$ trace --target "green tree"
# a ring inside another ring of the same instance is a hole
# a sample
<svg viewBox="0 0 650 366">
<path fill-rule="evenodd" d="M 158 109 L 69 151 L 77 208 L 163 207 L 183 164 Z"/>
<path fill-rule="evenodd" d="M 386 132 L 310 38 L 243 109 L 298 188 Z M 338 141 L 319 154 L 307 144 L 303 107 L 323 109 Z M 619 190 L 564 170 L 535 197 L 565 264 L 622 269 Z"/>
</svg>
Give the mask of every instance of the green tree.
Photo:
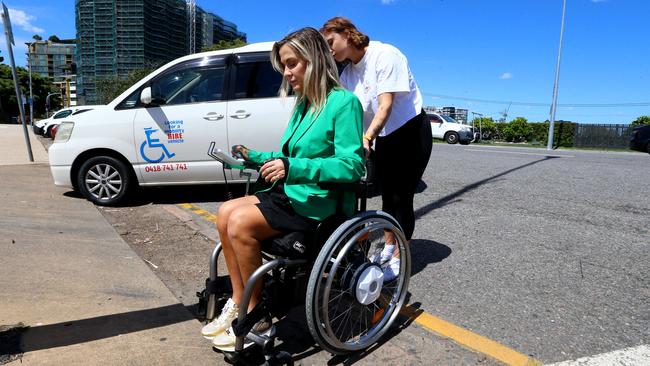
<svg viewBox="0 0 650 366">
<path fill-rule="evenodd" d="M 480 130 L 482 135 L 482 139 L 491 139 L 495 136 L 497 129 L 494 120 L 490 117 L 482 117 L 478 118 L 475 118 L 471 121 L 476 131 Z"/>
<path fill-rule="evenodd" d="M 234 48 L 236 48 L 244 46 L 248 43 L 240 39 L 236 39 L 234 40 L 221 40 L 214 44 L 209 46 L 206 46 L 202 48 L 202 52 L 212 51 L 219 50 Z"/>
<path fill-rule="evenodd" d="M 504 127 L 503 133 L 503 137 L 506 141 L 513 142 L 522 142 L 527 140 L 531 137 L 533 130 L 531 126 L 528 123 L 527 119 L 522 117 L 518 117 L 507 123 Z"/>
<path fill-rule="evenodd" d="M 59 36 L 58 38 L 56 35 L 51 35 L 48 39 L 49 41 L 54 42 L 60 42 Z"/>
<path fill-rule="evenodd" d="M 650 116 L 640 116 L 632 122 L 631 121 L 631 126 L 650 125 Z"/>
<path fill-rule="evenodd" d="M 4 121 L 8 121 L 19 114 L 18 105 L 15 93 L 13 79 L 10 66 L 2 64 L 0 68 L 0 119 Z M 45 101 L 47 94 L 57 90 L 49 78 L 45 78 L 32 72 L 32 89 L 34 100 L 34 113 L 36 118 L 45 115 Z M 24 68 L 18 66 L 17 71 L 22 93 L 25 97 L 29 97 L 29 72 Z"/>
<path fill-rule="evenodd" d="M 38 34 L 34 34 L 32 37 L 33 40 L 37 41 L 41 41 L 42 39 L 43 38 L 39 35 Z"/>
<path fill-rule="evenodd" d="M 144 68 L 132 70 L 126 77 L 114 76 L 100 78 L 96 78 L 97 98 L 98 103 L 105 104 L 110 102 L 130 87 L 152 72 L 154 68 Z"/>
</svg>

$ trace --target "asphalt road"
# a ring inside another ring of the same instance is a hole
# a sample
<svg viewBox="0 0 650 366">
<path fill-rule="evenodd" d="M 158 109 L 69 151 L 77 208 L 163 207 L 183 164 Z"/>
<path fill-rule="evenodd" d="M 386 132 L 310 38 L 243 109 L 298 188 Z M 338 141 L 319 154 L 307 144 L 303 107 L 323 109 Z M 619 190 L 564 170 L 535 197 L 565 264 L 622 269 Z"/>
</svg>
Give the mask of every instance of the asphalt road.
<svg viewBox="0 0 650 366">
<path fill-rule="evenodd" d="M 432 156 L 424 178 L 429 188 L 416 196 L 417 225 L 412 246 L 413 270 L 410 301 L 426 312 L 543 362 L 555 362 L 650 343 L 650 281 L 647 276 L 650 260 L 650 155 L 639 153 L 615 153 L 572 151 L 548 151 L 539 149 L 434 144 Z M 223 187 L 180 187 L 144 190 L 128 207 L 101 209 L 107 218 L 142 257 L 159 267 L 154 269 L 183 302 L 193 303 L 192 292 L 200 287 L 212 243 L 199 233 L 209 233 L 214 225 L 181 204 L 187 203 L 213 213 L 226 196 Z M 401 364 L 493 364 L 494 360 L 478 352 L 467 351 L 473 346 L 462 339 L 446 340 L 418 324 L 413 323 L 377 350 L 361 359 L 361 363 L 396 361 Z M 332 360 L 315 352 L 303 359 L 305 364 Z M 368 208 L 379 208 L 380 201 L 372 198 Z"/>
</svg>

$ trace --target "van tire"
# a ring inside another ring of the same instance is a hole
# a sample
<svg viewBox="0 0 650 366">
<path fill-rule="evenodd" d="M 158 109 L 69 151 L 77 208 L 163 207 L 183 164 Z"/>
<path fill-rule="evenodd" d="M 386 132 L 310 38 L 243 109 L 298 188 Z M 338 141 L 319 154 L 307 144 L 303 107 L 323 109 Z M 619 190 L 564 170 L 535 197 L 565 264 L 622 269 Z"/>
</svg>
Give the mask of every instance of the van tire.
<svg viewBox="0 0 650 366">
<path fill-rule="evenodd" d="M 108 206 L 114 205 L 124 200 L 131 186 L 131 176 L 129 170 L 123 162 L 115 158 L 108 156 L 97 156 L 89 159 L 81 165 L 77 175 L 77 186 L 80 193 L 86 198 L 97 205 Z"/>
</svg>

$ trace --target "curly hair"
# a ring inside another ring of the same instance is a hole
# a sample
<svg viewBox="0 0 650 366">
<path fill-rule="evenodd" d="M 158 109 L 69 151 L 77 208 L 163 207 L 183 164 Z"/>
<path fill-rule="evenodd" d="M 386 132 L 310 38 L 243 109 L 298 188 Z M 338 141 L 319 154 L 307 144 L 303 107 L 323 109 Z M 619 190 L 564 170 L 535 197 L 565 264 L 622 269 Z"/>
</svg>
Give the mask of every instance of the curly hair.
<svg viewBox="0 0 650 366">
<path fill-rule="evenodd" d="M 369 45 L 370 38 L 365 34 L 359 31 L 355 25 L 348 19 L 344 17 L 339 16 L 330 19 L 324 24 L 320 30 L 323 34 L 331 32 L 340 33 L 348 32 L 348 42 L 353 46 L 358 49 L 362 49 Z"/>
</svg>

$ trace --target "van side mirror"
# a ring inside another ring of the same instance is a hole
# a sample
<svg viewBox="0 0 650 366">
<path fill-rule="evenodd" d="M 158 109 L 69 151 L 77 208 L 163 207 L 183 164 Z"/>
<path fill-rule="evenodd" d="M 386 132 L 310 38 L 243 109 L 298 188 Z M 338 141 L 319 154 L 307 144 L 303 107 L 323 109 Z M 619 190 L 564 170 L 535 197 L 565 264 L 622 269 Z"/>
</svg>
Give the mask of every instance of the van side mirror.
<svg viewBox="0 0 650 366">
<path fill-rule="evenodd" d="M 141 91 L 140 100 L 144 105 L 150 105 L 152 102 L 152 92 L 151 87 L 146 87 Z"/>
</svg>

